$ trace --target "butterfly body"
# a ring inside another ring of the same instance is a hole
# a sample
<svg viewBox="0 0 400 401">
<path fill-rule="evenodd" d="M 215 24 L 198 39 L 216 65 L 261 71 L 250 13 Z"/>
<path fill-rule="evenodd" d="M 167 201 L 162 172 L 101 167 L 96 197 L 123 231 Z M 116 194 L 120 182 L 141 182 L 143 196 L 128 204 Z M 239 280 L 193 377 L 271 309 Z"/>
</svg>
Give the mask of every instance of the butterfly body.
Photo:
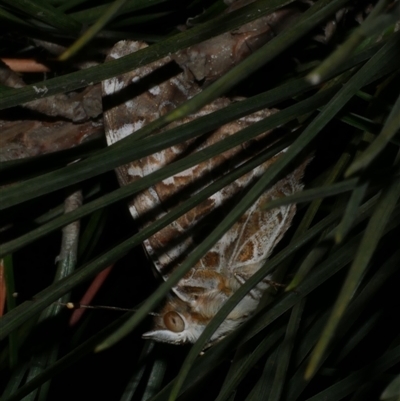
<svg viewBox="0 0 400 401">
<path fill-rule="evenodd" d="M 270 200 L 289 195 L 301 190 L 303 186 L 301 179 L 307 163 L 303 163 L 267 190 L 175 286 L 155 321 L 154 329 L 144 334 L 144 338 L 176 344 L 195 342 L 209 322 L 237 289 L 262 266 L 289 227 L 296 210 L 296 205 L 287 205 L 271 210 L 264 210 L 262 206 Z M 186 257 L 215 227 L 246 192 L 285 151 L 277 154 L 220 190 L 161 230 L 144 241 L 146 251 L 164 280 L 179 266 Z M 171 59 L 165 59 L 127 74 L 110 82 L 103 83 L 103 92 L 108 96 L 118 96 L 128 84 L 133 89 L 130 98 L 105 112 L 105 123 L 108 143 L 114 143 L 126 135 L 128 127 L 132 132 L 177 106 L 184 98 L 189 98 L 201 90 L 195 84 L 186 82 L 184 73 L 178 73 L 165 82 L 152 83 L 146 79 L 158 68 L 162 68 Z M 235 169 L 274 143 L 270 132 L 265 132 L 257 137 L 159 182 L 136 195 L 129 205 L 131 214 L 141 227 L 145 227 L 163 216 L 186 199 L 193 196 L 222 176 Z M 165 149 L 120 167 L 117 171 L 120 183 L 125 185 L 140 179 L 176 161 L 221 142 L 243 129 L 272 115 L 277 110 L 262 110 L 219 127 L 214 131 Z M 263 294 L 269 285 L 268 276 L 241 300 L 213 335 L 209 342 L 214 342 L 225 336 L 249 318 L 256 309 Z M 232 102 L 226 98 L 220 98 L 172 126 L 185 123 L 223 108 Z M 143 48 L 143 44 L 132 45 L 128 42 L 118 43 L 112 52 L 113 58 L 125 55 L 134 49 Z M 143 82 L 147 85 L 143 91 Z"/>
</svg>

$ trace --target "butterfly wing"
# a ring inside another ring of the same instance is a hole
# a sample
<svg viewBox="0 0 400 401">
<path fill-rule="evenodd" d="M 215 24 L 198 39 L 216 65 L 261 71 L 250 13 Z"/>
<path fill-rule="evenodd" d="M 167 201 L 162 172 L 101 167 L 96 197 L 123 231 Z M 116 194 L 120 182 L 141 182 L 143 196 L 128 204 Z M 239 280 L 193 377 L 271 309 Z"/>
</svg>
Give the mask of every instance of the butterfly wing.
<svg viewBox="0 0 400 401">
<path fill-rule="evenodd" d="M 291 194 L 302 189 L 301 178 L 307 162 L 305 162 L 263 194 L 257 201 L 239 220 L 187 274 L 173 289 L 177 297 L 169 299 L 156 325 L 161 329 L 154 331 L 147 337 L 175 343 L 195 340 L 226 299 L 245 281 L 260 268 L 289 227 L 295 212 L 295 205 L 290 205 L 267 211 L 263 210 L 262 205 L 270 200 Z M 170 64 L 169 57 L 103 83 L 103 92 L 106 99 L 105 123 L 107 142 L 111 144 L 134 132 L 146 124 L 163 115 L 200 91 L 195 83 L 187 81 L 183 73 L 176 73 L 164 81 L 155 80 L 154 70 L 164 68 Z M 208 234 L 251 185 L 279 158 L 278 154 L 256 168 L 225 187 L 143 242 L 145 249 L 163 278 L 167 280 L 171 273 Z M 157 183 L 136 195 L 130 203 L 130 212 L 141 227 L 145 227 L 163 216 L 184 200 L 192 196 L 273 143 L 267 132 L 250 141 L 244 143 L 195 166 Z M 116 169 L 121 184 L 125 185 L 142 178 L 182 158 L 211 146 L 275 112 L 271 110 L 262 110 L 225 125 L 215 131 L 131 162 Z M 231 315 L 228 323 L 215 335 L 219 338 L 231 330 L 254 310 L 259 301 L 249 296 Z M 227 106 L 231 100 L 220 98 L 196 113 L 166 128 L 187 122 Z M 147 45 L 139 43 L 120 42 L 111 52 L 110 58 L 122 57 Z M 236 319 L 235 324 L 229 323 Z"/>
</svg>

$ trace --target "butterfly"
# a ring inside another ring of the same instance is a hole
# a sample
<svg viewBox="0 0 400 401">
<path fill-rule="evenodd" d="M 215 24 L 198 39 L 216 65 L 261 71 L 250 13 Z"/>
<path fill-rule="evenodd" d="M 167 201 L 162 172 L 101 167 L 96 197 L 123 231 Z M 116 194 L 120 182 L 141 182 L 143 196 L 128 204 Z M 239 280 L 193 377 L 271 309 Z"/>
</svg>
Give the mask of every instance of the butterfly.
<svg viewBox="0 0 400 401">
<path fill-rule="evenodd" d="M 271 210 L 264 210 L 262 205 L 273 199 L 290 195 L 303 189 L 302 178 L 307 163 L 303 163 L 265 192 L 207 253 L 191 269 L 173 288 L 163 308 L 155 319 L 154 328 L 143 335 L 144 338 L 174 344 L 192 343 L 196 341 L 208 323 L 215 315 L 227 299 L 261 267 L 290 226 L 296 211 L 296 204 L 287 205 Z M 126 74 L 103 82 L 103 96 L 119 99 L 104 112 L 104 121 L 108 143 L 112 144 L 166 113 L 202 90 L 197 84 L 188 80 L 183 72 L 173 67 L 168 79 L 160 80 L 158 70 L 164 79 L 166 70 L 173 62 L 170 56 Z M 212 230 L 249 187 L 282 155 L 282 151 L 254 169 L 231 183 L 143 242 L 144 246 L 155 267 L 165 281 L 185 258 Z M 157 183 L 136 195 L 129 205 L 130 212 L 140 227 L 145 227 L 161 217 L 185 199 L 194 195 L 223 175 L 244 163 L 263 149 L 270 140 L 271 132 L 266 132 L 252 140 L 239 145 L 195 166 Z M 188 155 L 202 150 L 271 115 L 276 110 L 262 110 L 227 124 L 212 132 L 179 144 L 119 167 L 117 173 L 121 185 L 126 185 L 162 168 L 170 163 Z M 267 276 L 238 303 L 210 339 L 210 344 L 220 340 L 249 318 L 258 306 L 261 297 L 270 284 Z M 109 59 L 116 59 L 147 46 L 141 42 L 121 41 L 110 52 Z M 185 123 L 225 107 L 232 102 L 227 98 L 221 98 L 179 122 Z"/>
</svg>

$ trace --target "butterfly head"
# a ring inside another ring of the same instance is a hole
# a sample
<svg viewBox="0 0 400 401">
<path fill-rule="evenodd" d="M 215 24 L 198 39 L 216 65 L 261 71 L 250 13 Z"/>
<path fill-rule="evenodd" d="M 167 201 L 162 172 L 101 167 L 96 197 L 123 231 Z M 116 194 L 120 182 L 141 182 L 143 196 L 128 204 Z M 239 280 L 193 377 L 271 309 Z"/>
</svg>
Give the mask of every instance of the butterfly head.
<svg viewBox="0 0 400 401">
<path fill-rule="evenodd" d="M 199 314 L 193 312 L 191 307 L 188 304 L 176 297 L 171 297 L 159 314 L 155 319 L 155 326 L 153 330 L 143 334 L 142 338 L 173 344 L 177 344 L 194 343 L 200 336 L 209 320 L 202 319 Z"/>
<path fill-rule="evenodd" d="M 220 308 L 221 305 L 215 305 L 210 308 L 211 302 L 206 306 L 198 302 L 192 305 L 175 296 L 170 296 L 166 304 L 159 314 L 154 318 L 155 324 L 154 329 L 142 335 L 143 339 L 150 339 L 159 342 L 174 344 L 194 343 L 200 337 L 206 326 L 212 319 Z M 239 326 L 251 315 L 250 311 L 256 308 L 252 305 L 247 305 L 250 301 L 254 303 L 254 301 L 249 295 L 237 305 L 228 318 L 223 321 L 219 327 L 213 334 L 206 345 L 207 348 L 214 344 L 236 329 Z"/>
</svg>

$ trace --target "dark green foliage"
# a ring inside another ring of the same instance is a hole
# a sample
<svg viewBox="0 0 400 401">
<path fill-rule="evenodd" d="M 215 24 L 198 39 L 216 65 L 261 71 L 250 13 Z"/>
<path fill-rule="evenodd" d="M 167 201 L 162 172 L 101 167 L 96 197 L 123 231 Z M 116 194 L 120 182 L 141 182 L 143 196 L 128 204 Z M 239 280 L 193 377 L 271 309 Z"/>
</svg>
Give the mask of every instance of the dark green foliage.
<svg viewBox="0 0 400 401">
<path fill-rule="evenodd" d="M 399 400 L 400 342 L 399 319 L 400 251 L 400 168 L 400 65 L 399 2 L 319 0 L 310 8 L 286 30 L 182 106 L 113 146 L 97 142 L 52 160 L 46 156 L 0 164 L 0 184 L 5 184 L 0 190 L 0 226 L 13 225 L 1 234 L 0 253 L 4 260 L 9 295 L 18 291 L 18 299 L 7 298 L 7 314 L 0 320 L 2 401 L 67 399 L 156 400 L 337 400 L 381 399 Z M 68 46 L 81 37 L 82 31 L 103 16 L 106 25 L 92 38 L 84 36 L 83 47 L 66 62 L 58 63 L 50 77 L 33 75 L 26 78 L 32 84 L 16 89 L 0 87 L 1 119 L 14 111 L 26 113 L 19 105 L 37 98 L 79 89 L 146 64 L 185 47 L 230 30 L 293 1 L 260 0 L 224 17 L 217 16 L 225 8 L 221 0 L 182 2 L 167 0 L 118 2 L 119 9 L 110 10 L 111 1 L 0 1 L 0 18 L 8 32 L 2 34 L 1 57 L 41 56 L 34 38 Z M 315 156 L 306 171 L 304 191 L 266 206 L 298 202 L 298 211 L 293 226 L 268 262 L 229 299 L 195 345 L 182 347 L 147 343 L 139 337 L 152 324 L 148 313 L 156 309 L 174 284 L 209 249 L 283 171 L 313 151 Z M 159 284 L 151 274 L 151 265 L 140 245 L 142 241 L 218 190 L 289 145 L 289 149 L 190 255 L 166 283 Z M 136 192 L 270 129 L 285 125 L 298 128 L 267 150 L 185 202 L 148 228 L 137 232 L 125 203 Z M 187 157 L 122 189 L 118 187 L 113 168 L 209 131 L 225 123 L 269 106 L 281 111 L 198 154 Z M 204 345 L 232 308 L 254 285 L 273 269 L 280 270 L 286 288 L 271 296 L 250 321 L 199 357 Z M 80 298 L 90 278 L 113 263 L 113 272 L 93 303 L 136 309 L 122 316 L 118 311 L 88 310 L 78 327 L 68 328 L 68 313 L 56 301 Z M 73 62 L 104 59 L 104 50 L 121 38 L 147 40 L 149 48 L 112 62 L 77 71 Z M 191 123 L 158 134 L 156 130 L 198 109 L 221 95 L 248 97 L 243 101 Z M 66 257 L 53 269 L 61 244 L 60 229 L 79 218 L 81 222 L 80 244 L 75 254 Z M 314 39 L 342 7 L 349 8 L 327 45 Z M 83 206 L 63 215 L 63 200 L 76 190 L 82 190 Z M 193 28 L 180 32 L 175 28 L 195 16 Z M 370 5 L 373 10 L 360 26 L 356 21 Z"/>
</svg>

